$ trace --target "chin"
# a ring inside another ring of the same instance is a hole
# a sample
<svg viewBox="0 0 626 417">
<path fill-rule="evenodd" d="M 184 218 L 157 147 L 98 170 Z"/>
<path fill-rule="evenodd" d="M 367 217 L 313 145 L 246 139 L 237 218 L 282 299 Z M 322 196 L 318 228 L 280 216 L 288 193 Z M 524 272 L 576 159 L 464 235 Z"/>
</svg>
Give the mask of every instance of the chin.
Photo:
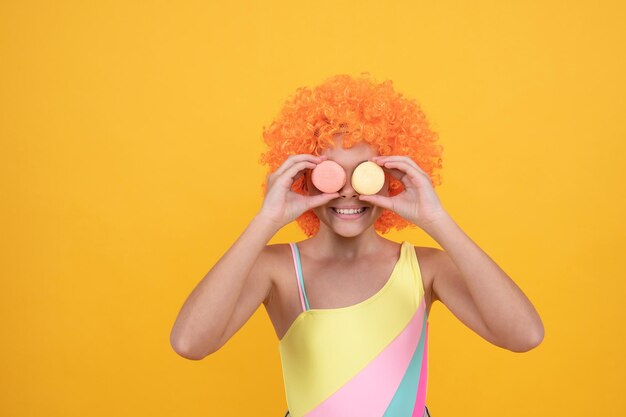
<svg viewBox="0 0 626 417">
<path fill-rule="evenodd" d="M 349 238 L 358 236 L 368 229 L 358 228 L 345 228 L 341 227 L 337 228 L 331 228 L 331 230 L 337 235 L 345 238 Z"/>
<path fill-rule="evenodd" d="M 360 219 L 364 221 L 355 220 L 357 221 L 348 220 L 348 221 L 335 218 L 328 214 L 328 212 L 322 212 L 322 213 L 314 211 L 320 220 L 320 224 L 322 224 L 334 233 L 340 236 L 348 238 L 358 236 L 373 226 L 376 221 L 382 212 L 366 213 L 367 217 L 374 215 L 374 219 Z"/>
</svg>

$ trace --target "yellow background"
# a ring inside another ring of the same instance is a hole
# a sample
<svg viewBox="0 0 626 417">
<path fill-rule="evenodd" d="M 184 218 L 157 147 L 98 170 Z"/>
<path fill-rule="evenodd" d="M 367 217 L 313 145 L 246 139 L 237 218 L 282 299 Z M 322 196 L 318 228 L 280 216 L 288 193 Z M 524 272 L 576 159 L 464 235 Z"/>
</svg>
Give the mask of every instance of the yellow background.
<svg viewBox="0 0 626 417">
<path fill-rule="evenodd" d="M 522 287 L 544 319 L 545 339 L 537 349 L 521 354 L 495 347 L 469 330 L 439 302 L 431 310 L 428 403 L 433 416 L 623 416 L 626 412 L 623 390 L 625 377 L 624 190 L 626 36 L 624 3 L 616 1 L 340 2 L 320 0 L 313 2 L 84 2 L 3 1 L 0 7 L 1 264 L 2 278 L 1 409 L 2 416 L 283 416 L 286 409 L 276 336 L 263 306 L 221 350 L 199 362 L 178 357 L 168 342 L 172 324 L 187 295 L 245 228 L 262 203 L 261 184 L 266 169 L 256 163 L 263 146 L 261 132 L 297 87 L 316 85 L 333 74 L 369 72 L 378 80 L 392 79 L 397 90 L 419 101 L 444 147 L 443 184 L 436 189 L 451 217 Z M 419 228 L 385 236 L 424 246 L 439 246 Z M 270 243 L 304 239 L 294 222 L 281 230 Z"/>
</svg>

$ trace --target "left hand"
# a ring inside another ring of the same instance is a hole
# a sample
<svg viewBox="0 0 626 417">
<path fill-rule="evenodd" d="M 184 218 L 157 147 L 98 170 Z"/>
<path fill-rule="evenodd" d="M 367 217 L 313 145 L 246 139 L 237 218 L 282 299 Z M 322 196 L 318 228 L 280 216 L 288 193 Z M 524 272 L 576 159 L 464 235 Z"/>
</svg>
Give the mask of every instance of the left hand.
<svg viewBox="0 0 626 417">
<path fill-rule="evenodd" d="M 408 156 L 392 156 L 376 156 L 369 159 L 388 171 L 393 176 L 402 182 L 405 189 L 395 196 L 389 197 L 378 194 L 370 195 L 359 195 L 359 200 L 371 203 L 394 212 L 416 225 L 423 228 L 433 223 L 447 215 L 432 185 L 430 177 Z"/>
</svg>

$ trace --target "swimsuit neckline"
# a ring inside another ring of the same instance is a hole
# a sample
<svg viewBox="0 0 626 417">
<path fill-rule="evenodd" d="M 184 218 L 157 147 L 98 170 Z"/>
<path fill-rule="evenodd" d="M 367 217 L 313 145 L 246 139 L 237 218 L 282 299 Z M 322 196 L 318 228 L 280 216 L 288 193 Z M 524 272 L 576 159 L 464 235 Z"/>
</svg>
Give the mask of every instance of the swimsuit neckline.
<svg viewBox="0 0 626 417">
<path fill-rule="evenodd" d="M 292 331 L 292 330 L 302 318 L 309 314 L 319 314 L 342 313 L 346 313 L 367 305 L 383 295 L 395 280 L 394 278 L 398 275 L 399 269 L 405 256 L 405 245 L 408 245 L 408 241 L 402 241 L 400 248 L 400 254 L 394 265 L 391 273 L 384 286 L 371 296 L 362 301 L 348 306 L 332 308 L 315 308 L 301 311 L 288 328 L 281 339 L 279 339 L 279 344 L 282 344 Z"/>
</svg>

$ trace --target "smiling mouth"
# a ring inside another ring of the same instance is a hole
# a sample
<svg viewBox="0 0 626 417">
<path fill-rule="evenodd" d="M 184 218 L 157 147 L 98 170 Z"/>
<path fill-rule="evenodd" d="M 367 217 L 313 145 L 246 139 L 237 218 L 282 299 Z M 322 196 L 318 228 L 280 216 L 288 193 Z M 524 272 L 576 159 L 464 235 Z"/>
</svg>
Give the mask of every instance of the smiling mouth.
<svg viewBox="0 0 626 417">
<path fill-rule="evenodd" d="M 367 207 L 363 207 L 356 209 L 338 209 L 334 207 L 330 207 L 335 213 L 347 215 L 361 214 L 367 210 Z"/>
<path fill-rule="evenodd" d="M 343 209 L 340 211 L 334 207 L 330 207 L 329 209 L 334 217 L 344 220 L 356 220 L 361 218 L 365 215 L 369 208 L 370 207 L 363 207 L 356 209 Z"/>
</svg>

